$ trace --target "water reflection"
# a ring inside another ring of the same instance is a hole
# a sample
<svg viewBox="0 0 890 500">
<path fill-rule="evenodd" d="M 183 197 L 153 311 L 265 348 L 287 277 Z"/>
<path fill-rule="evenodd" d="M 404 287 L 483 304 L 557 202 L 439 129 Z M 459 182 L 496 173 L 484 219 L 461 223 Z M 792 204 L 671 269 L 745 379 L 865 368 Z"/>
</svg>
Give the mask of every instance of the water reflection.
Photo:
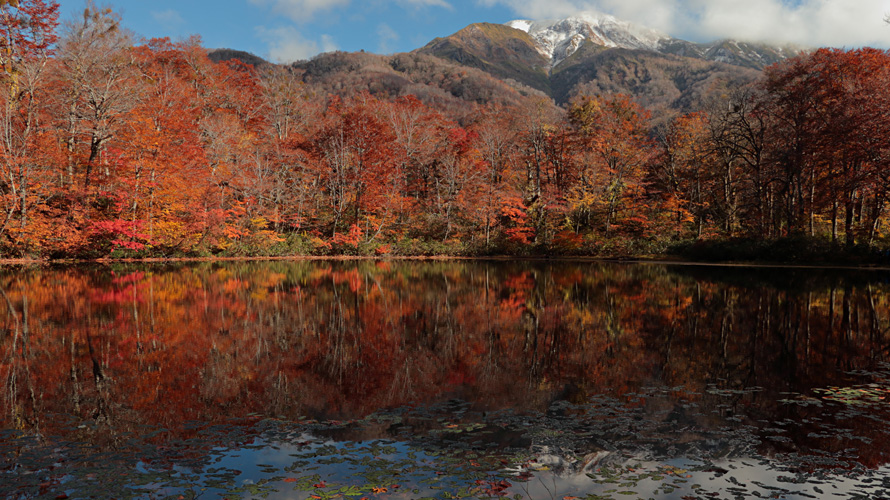
<svg viewBox="0 0 890 500">
<path fill-rule="evenodd" d="M 883 400 L 890 320 L 887 273 L 808 270 L 764 270 L 589 263 L 383 262 L 360 261 L 132 266 L 10 270 L 0 275 L 3 329 L 0 333 L 0 374 L 3 382 L 0 448 L 8 474 L 29 450 L 66 442 L 92 446 L 81 458 L 143 446 L 177 447 L 177 460 L 206 455 L 213 447 L 231 447 L 232 428 L 210 440 L 202 433 L 213 423 L 247 429 L 266 418 L 308 426 L 325 425 L 315 433 L 338 442 L 440 440 L 456 429 L 475 436 L 490 450 L 534 450 L 523 471 L 550 460 L 548 473 L 586 479 L 591 467 L 642 460 L 666 462 L 673 456 L 707 461 L 706 469 L 719 457 L 761 456 L 784 460 L 798 472 L 877 469 L 888 462 L 887 417 Z M 386 414 L 381 425 L 367 419 Z M 245 443 L 257 437 L 246 430 Z"/>
</svg>

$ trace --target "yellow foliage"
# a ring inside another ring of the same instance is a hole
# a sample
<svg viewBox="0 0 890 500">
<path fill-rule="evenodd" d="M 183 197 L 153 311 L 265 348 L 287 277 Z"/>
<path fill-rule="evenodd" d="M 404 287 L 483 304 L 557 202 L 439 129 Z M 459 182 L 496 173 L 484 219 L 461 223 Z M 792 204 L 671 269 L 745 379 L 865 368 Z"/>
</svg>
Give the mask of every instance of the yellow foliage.
<svg viewBox="0 0 890 500">
<path fill-rule="evenodd" d="M 267 228 L 269 224 L 265 217 L 257 217 L 252 219 L 251 219 L 250 223 L 252 228 L 256 230 L 263 230 Z"/>
</svg>

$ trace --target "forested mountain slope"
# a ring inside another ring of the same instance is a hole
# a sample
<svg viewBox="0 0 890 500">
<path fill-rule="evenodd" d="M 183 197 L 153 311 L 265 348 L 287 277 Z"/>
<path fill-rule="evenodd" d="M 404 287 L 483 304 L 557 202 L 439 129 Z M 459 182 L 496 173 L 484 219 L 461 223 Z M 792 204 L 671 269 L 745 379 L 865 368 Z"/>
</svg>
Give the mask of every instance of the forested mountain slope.
<svg viewBox="0 0 890 500">
<path fill-rule="evenodd" d="M 500 78 L 520 82 L 547 94 L 559 104 L 565 104 L 578 94 L 593 92 L 630 94 L 649 107 L 689 111 L 702 104 L 704 96 L 721 88 L 741 85 L 755 79 L 761 70 L 796 53 L 793 48 L 724 40 L 707 44 L 699 44 L 677 39 L 606 16 L 590 14 L 556 21 L 514 21 L 505 25 L 482 23 L 471 25 L 450 36 L 434 40 L 415 52 L 433 55 L 485 71 Z"/>
</svg>

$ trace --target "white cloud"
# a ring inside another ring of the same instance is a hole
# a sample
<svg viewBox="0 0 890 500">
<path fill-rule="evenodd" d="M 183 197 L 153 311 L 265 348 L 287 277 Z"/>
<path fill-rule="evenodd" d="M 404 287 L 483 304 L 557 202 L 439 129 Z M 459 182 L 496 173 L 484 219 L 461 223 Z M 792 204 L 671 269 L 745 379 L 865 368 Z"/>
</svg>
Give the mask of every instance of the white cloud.
<svg viewBox="0 0 890 500">
<path fill-rule="evenodd" d="M 378 43 L 378 52 L 382 54 L 387 54 L 392 52 L 391 45 L 392 42 L 397 42 L 400 38 L 397 32 L 384 22 L 377 27 Z"/>
<path fill-rule="evenodd" d="M 426 7 L 433 6 L 445 8 L 453 11 L 452 5 L 448 2 L 444 0 L 396 0 L 396 4 L 397 3 L 404 6 L 417 7 Z"/>
<path fill-rule="evenodd" d="M 339 47 L 331 35 L 323 34 L 321 37 L 321 52 L 330 52 L 335 51 L 339 49 Z"/>
<path fill-rule="evenodd" d="M 269 49 L 267 57 L 274 62 L 287 63 L 307 59 L 321 52 L 327 52 L 337 50 L 337 46 L 333 38 L 328 35 L 322 35 L 320 42 L 305 39 L 294 27 L 282 27 L 269 29 L 261 26 L 256 28 L 258 36 L 268 44 Z"/>
<path fill-rule="evenodd" d="M 250 2 L 256 5 L 263 6 L 271 5 L 274 12 L 288 17 L 295 22 L 305 22 L 310 21 L 317 12 L 333 10 L 334 9 L 347 6 L 351 3 L 351 0 L 250 0 Z"/>
<path fill-rule="evenodd" d="M 589 10 L 589 7 L 578 6 L 578 2 L 570 0 L 531 0 L 527 1 L 517 0 L 477 0 L 478 4 L 483 6 L 490 7 L 497 5 L 504 5 L 510 8 L 522 17 L 537 20 L 562 18 L 584 10 Z"/>
<path fill-rule="evenodd" d="M 252 4 L 260 6 L 271 6 L 274 12 L 285 16 L 298 23 L 307 22 L 313 19 L 314 15 L 319 12 L 330 11 L 349 6 L 353 0 L 249 0 Z M 422 8 L 429 7 L 439 7 L 451 10 L 454 9 L 447 0 L 383 0 L 381 4 L 394 3 L 404 7 Z"/>
<path fill-rule="evenodd" d="M 890 0 L 614 0 L 476 0 L 482 6 L 504 5 L 512 9 L 518 16 L 534 19 L 560 18 L 586 10 L 595 10 L 662 31 L 677 37 L 701 41 L 729 38 L 745 40 L 792 43 L 809 46 L 827 46 L 850 47 L 868 45 L 890 48 L 890 29 L 883 21 L 884 16 L 890 9 Z"/>
<path fill-rule="evenodd" d="M 185 23 L 184 19 L 178 11 L 172 9 L 168 9 L 163 11 L 152 11 L 151 14 L 152 18 L 159 24 L 168 29 L 174 29 Z"/>
</svg>

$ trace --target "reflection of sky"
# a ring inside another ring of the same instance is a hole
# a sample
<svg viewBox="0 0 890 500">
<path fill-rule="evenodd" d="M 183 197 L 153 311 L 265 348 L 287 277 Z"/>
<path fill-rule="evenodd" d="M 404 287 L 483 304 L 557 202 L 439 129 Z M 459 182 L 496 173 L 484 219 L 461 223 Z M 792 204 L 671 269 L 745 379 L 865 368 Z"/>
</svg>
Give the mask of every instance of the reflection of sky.
<svg viewBox="0 0 890 500">
<path fill-rule="evenodd" d="M 439 497 L 445 492 L 477 487 L 477 477 L 484 483 L 506 477 L 512 486 L 503 492 L 510 498 L 517 494 L 529 499 L 548 498 L 584 497 L 590 494 L 611 495 L 615 498 L 637 498 L 628 492 L 643 498 L 674 499 L 689 495 L 705 495 L 717 498 L 731 498 L 741 495 L 765 498 L 803 499 L 822 498 L 829 496 L 875 498 L 883 493 L 881 479 L 890 477 L 890 468 L 886 467 L 860 475 L 823 474 L 815 475 L 797 474 L 776 461 L 752 457 L 726 459 L 707 462 L 680 458 L 663 462 L 643 460 L 618 453 L 601 452 L 590 462 L 572 473 L 562 466 L 573 461 L 545 452 L 523 466 L 509 471 L 489 471 L 489 475 L 458 470 L 446 459 L 432 456 L 405 443 L 379 442 L 353 443 L 322 440 L 304 433 L 287 442 L 259 441 L 250 446 L 220 451 L 207 470 L 227 469 L 241 471 L 235 479 L 236 486 L 265 485 L 277 490 L 267 496 L 272 499 L 307 498 L 314 492 L 297 490 L 284 479 L 317 475 L 329 485 L 325 490 L 330 493 L 345 485 L 368 486 L 363 474 L 374 471 L 374 467 L 359 465 L 373 459 L 382 459 L 392 466 L 408 465 L 392 480 L 401 486 L 388 492 L 389 497 Z M 390 446 L 391 453 L 372 457 L 368 451 L 375 443 Z M 518 473 L 528 470 L 533 476 L 527 481 L 519 480 Z M 313 456 L 324 447 L 327 451 L 324 457 Z M 449 470 L 449 475 L 437 475 L 436 470 Z M 309 461 L 308 465 L 292 468 L 293 464 Z M 278 476 L 279 480 L 267 483 L 268 478 Z M 269 473 L 270 468 L 279 469 L 277 473 Z M 299 447 L 296 442 L 311 443 Z M 614 475 L 608 471 L 622 471 Z"/>
<path fill-rule="evenodd" d="M 864 480 L 870 481 L 872 477 L 890 478 L 890 468 L 885 467 L 862 476 L 826 475 L 812 476 L 795 474 L 777 463 L 760 458 L 747 457 L 712 461 L 706 464 L 696 460 L 680 459 L 663 462 L 626 459 L 623 465 L 635 471 L 624 475 L 633 477 L 650 476 L 637 482 L 634 487 L 617 487 L 621 491 L 633 491 L 644 498 L 659 498 L 670 499 L 692 494 L 716 494 L 716 498 L 733 498 L 739 493 L 760 498 L 769 498 L 778 493 L 782 499 L 803 499 L 822 498 L 826 495 L 851 496 L 863 496 L 867 498 L 876 498 L 880 484 L 865 484 Z M 591 464 L 575 474 L 557 474 L 547 471 L 536 472 L 533 479 L 518 488 L 527 498 L 548 498 L 551 493 L 557 498 L 568 496 L 584 496 L 591 493 L 602 494 L 604 490 L 617 489 L 614 483 L 602 485 L 595 482 L 587 473 L 596 475 L 596 464 Z M 664 479 L 659 480 L 651 477 L 666 470 L 680 471 L 669 475 L 662 475 Z M 726 470 L 726 473 L 714 472 L 714 468 Z M 666 484 L 673 487 L 665 488 Z"/>
</svg>

